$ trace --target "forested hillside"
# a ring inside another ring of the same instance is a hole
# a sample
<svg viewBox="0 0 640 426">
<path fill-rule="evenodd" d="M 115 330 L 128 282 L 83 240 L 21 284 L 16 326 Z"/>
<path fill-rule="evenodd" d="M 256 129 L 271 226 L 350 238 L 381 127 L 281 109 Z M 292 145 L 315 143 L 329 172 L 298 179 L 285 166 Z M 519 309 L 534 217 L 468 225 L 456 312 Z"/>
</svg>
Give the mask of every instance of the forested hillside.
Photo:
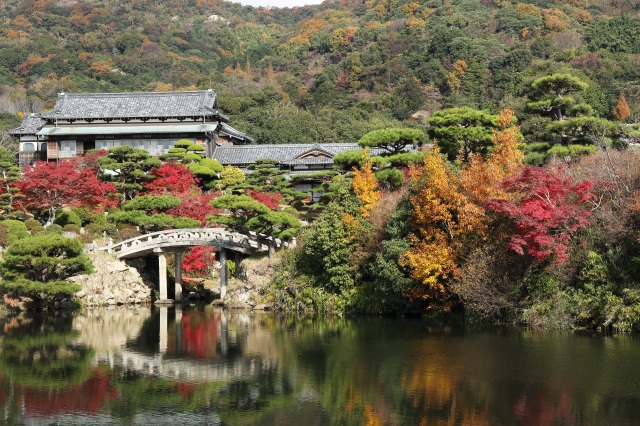
<svg viewBox="0 0 640 426">
<path fill-rule="evenodd" d="M 585 84 L 575 102 L 590 106 L 592 114 L 610 119 L 621 95 L 625 97 L 634 118 L 640 101 L 640 8 L 637 3 L 612 0 L 532 0 L 531 4 L 505 0 L 328 0 L 322 5 L 291 9 L 271 9 L 247 7 L 218 0 L 132 0 L 63 1 L 49 0 L 6 0 L 0 6 L 0 110 L 6 119 L 19 112 L 48 110 L 53 104 L 57 92 L 155 91 L 213 87 L 220 95 L 220 108 L 231 117 L 234 126 L 254 136 L 258 143 L 355 141 L 370 130 L 398 125 L 423 126 L 425 117 L 442 108 L 467 106 L 496 112 L 505 106 L 515 110 L 522 123 L 525 136 L 536 134 L 537 117 L 526 106 L 533 81 L 546 75 L 568 73 Z"/>
</svg>

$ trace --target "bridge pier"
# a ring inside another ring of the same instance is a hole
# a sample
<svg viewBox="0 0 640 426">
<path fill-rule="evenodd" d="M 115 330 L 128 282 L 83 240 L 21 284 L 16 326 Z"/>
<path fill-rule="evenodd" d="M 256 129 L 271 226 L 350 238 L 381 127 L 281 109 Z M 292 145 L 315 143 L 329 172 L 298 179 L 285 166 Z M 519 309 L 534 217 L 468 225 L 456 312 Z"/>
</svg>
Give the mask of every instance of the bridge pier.
<svg viewBox="0 0 640 426">
<path fill-rule="evenodd" d="M 159 286 L 159 298 L 154 304 L 173 304 L 173 300 L 168 299 L 167 270 L 166 252 L 160 248 L 156 248 L 152 251 L 157 254 L 158 258 Z"/>
</svg>

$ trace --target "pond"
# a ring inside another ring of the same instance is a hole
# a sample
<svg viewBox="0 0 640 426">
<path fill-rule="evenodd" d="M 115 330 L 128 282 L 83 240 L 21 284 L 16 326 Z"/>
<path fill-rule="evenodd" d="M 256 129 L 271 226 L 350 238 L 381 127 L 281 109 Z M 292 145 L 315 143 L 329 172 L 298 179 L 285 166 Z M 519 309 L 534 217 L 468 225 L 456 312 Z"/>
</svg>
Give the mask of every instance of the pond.
<svg viewBox="0 0 640 426">
<path fill-rule="evenodd" d="M 303 317 L 217 310 L 210 307 L 185 309 L 142 307 L 94 310 L 73 314 L 25 314 L 0 321 L 0 424 L 185 425 L 449 425 L 567 425 L 636 424 L 640 418 L 640 341 L 633 336 L 542 332 L 504 327 L 469 326 L 452 321 L 377 318 Z"/>
</svg>

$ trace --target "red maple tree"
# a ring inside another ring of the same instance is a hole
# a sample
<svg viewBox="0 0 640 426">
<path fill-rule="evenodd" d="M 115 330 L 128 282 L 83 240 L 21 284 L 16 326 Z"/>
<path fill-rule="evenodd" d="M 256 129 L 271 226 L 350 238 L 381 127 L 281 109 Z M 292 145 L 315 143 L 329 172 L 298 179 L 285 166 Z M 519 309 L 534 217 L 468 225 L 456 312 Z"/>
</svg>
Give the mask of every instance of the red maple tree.
<svg viewBox="0 0 640 426">
<path fill-rule="evenodd" d="M 215 248 L 210 246 L 193 246 L 190 250 L 183 258 L 182 267 L 185 274 L 189 274 L 191 276 L 205 278 L 210 277 L 210 274 L 213 268 L 213 264 L 215 260 Z"/>
<path fill-rule="evenodd" d="M 181 217 L 186 217 L 200 221 L 203 226 L 205 224 L 207 216 L 220 214 L 224 211 L 211 206 L 210 202 L 219 195 L 218 193 L 204 194 L 196 191 L 186 194 L 176 194 L 183 199 L 182 200 L 181 204 L 166 211 L 166 213 L 176 218 Z"/>
<path fill-rule="evenodd" d="M 98 163 L 98 159 L 108 155 L 108 150 L 103 149 L 95 151 L 79 156 L 73 157 L 65 161 L 69 162 L 74 165 L 76 169 L 81 170 L 86 168 L 90 168 L 98 174 L 100 167 Z"/>
<path fill-rule="evenodd" d="M 517 201 L 503 200 L 493 200 L 487 203 L 489 209 L 504 214 L 515 223 L 515 233 L 509 237 L 508 248 L 519 254 L 529 253 L 533 258 L 539 261 L 555 257 L 556 262 L 562 262 L 568 259 L 568 244 L 576 231 L 587 226 L 590 222 L 589 203 L 597 198 L 590 191 L 594 184 L 589 181 L 575 182 L 563 175 L 560 169 L 549 170 L 541 167 L 525 167 L 520 173 L 505 180 L 502 185 L 506 192 L 514 195 Z"/>
<path fill-rule="evenodd" d="M 145 185 L 146 192 L 152 195 L 167 194 L 175 195 L 187 193 L 193 190 L 198 183 L 199 179 L 194 176 L 192 172 L 183 165 L 166 163 L 158 167 L 154 167 L 150 173 L 154 178 Z"/>
<path fill-rule="evenodd" d="M 74 162 L 63 161 L 59 163 L 37 162 L 31 166 L 26 167 L 20 180 L 16 185 L 24 196 L 20 201 L 20 206 L 30 211 L 37 212 L 44 210 L 48 211 L 48 224 L 53 223 L 58 210 L 64 207 L 88 207 L 98 212 L 105 207 L 117 205 L 116 188 L 112 183 L 101 182 L 97 177 L 96 170 L 90 167 L 79 168 Z"/>
<path fill-rule="evenodd" d="M 255 200 L 260 202 L 268 207 L 272 210 L 277 210 L 283 197 L 283 195 L 279 193 L 270 193 L 255 191 L 257 190 L 247 189 L 245 193 Z"/>
</svg>

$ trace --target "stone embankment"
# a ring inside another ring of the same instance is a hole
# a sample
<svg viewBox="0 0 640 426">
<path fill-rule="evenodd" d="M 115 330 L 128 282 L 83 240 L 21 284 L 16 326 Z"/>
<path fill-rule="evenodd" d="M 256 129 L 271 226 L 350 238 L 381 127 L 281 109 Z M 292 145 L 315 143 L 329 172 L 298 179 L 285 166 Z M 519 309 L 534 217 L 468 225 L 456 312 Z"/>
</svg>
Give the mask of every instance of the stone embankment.
<svg viewBox="0 0 640 426">
<path fill-rule="evenodd" d="M 90 255 L 95 271 L 91 274 L 75 276 L 67 279 L 82 286 L 82 290 L 75 295 L 76 299 L 84 307 L 96 306 L 125 305 L 151 303 L 151 296 L 154 286 L 146 276 L 142 276 L 139 271 L 143 269 L 131 267 L 107 254 L 99 253 Z"/>
<path fill-rule="evenodd" d="M 271 260 L 267 257 L 244 259 L 238 267 L 236 277 L 229 280 L 226 297 L 221 304 L 227 308 L 235 309 L 270 310 L 270 305 L 266 299 L 265 291 L 275 271 L 276 260 Z"/>
<path fill-rule="evenodd" d="M 95 253 L 89 255 L 94 266 L 94 273 L 70 277 L 69 281 L 79 285 L 83 288 L 74 296 L 74 300 L 64 299 L 57 302 L 54 309 L 64 309 L 79 305 L 85 307 L 149 304 L 152 300 L 152 294 L 156 287 L 144 272 L 145 268 L 143 259 L 136 259 L 125 263 L 105 253 Z M 184 303 L 209 303 L 213 299 L 213 303 L 231 309 L 270 310 L 270 305 L 266 297 L 266 289 L 274 273 L 277 261 L 271 260 L 266 257 L 244 259 L 239 266 L 235 277 L 229 280 L 225 298 L 220 301 L 219 280 L 192 280 L 191 285 L 185 284 Z M 29 308 L 30 299 L 24 298 L 0 302 L 0 315 L 5 304 L 13 310 L 24 310 Z"/>
</svg>

